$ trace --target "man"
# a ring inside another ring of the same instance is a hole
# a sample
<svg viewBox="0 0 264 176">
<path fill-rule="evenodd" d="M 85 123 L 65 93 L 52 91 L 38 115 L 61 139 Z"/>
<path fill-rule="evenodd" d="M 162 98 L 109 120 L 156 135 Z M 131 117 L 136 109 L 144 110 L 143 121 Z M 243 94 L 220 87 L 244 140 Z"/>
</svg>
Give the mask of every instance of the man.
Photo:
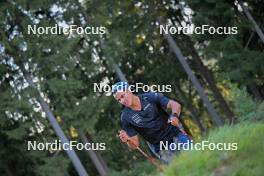
<svg viewBox="0 0 264 176">
<path fill-rule="evenodd" d="M 170 143 L 175 142 L 175 138 L 177 138 L 177 142 L 184 143 L 191 141 L 184 131 L 183 131 L 178 128 L 179 124 L 178 118 L 181 112 L 181 105 L 177 102 L 166 97 L 158 93 L 146 93 L 139 95 L 135 95 L 129 90 L 129 86 L 127 82 L 118 82 L 112 86 L 112 90 L 114 98 L 120 103 L 125 106 L 121 114 L 121 123 L 122 129 L 120 132 L 119 137 L 122 142 L 126 143 L 132 149 L 136 149 L 139 145 L 139 139 L 138 135 L 141 135 L 154 149 L 154 153 L 158 153 L 159 157 L 162 157 L 160 147 L 161 142 L 168 142 Z M 164 110 L 161 108 L 166 108 L 171 110 L 171 117 L 168 123 L 168 118 L 164 117 Z M 168 162 L 173 158 L 168 158 L 162 160 Z"/>
</svg>

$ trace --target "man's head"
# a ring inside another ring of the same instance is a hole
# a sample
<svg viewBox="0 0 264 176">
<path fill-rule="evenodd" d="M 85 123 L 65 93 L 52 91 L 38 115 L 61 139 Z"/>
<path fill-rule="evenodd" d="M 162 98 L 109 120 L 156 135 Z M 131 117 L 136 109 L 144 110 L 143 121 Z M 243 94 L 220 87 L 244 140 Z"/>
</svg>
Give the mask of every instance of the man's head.
<svg viewBox="0 0 264 176">
<path fill-rule="evenodd" d="M 129 88 L 129 84 L 126 82 L 119 82 L 115 83 L 112 87 L 112 92 L 115 99 L 120 103 L 125 106 L 130 107 L 132 104 L 133 98 L 133 94 L 130 90 Z"/>
</svg>

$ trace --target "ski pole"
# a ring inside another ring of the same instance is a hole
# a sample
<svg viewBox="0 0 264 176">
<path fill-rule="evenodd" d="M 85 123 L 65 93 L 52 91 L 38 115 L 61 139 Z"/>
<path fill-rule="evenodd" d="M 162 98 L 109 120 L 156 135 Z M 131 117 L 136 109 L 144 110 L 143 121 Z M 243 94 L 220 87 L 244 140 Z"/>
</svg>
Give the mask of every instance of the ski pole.
<svg viewBox="0 0 264 176">
<path fill-rule="evenodd" d="M 157 162 L 154 158 L 150 156 L 146 153 L 138 146 L 136 149 L 149 161 L 151 162 L 149 163 L 151 163 L 161 172 L 163 172 L 163 168 L 161 167 L 159 163 L 157 163 Z"/>
<path fill-rule="evenodd" d="M 163 172 L 163 170 L 159 163 L 152 157 L 145 152 L 144 152 L 138 145 L 136 149 L 152 164 L 161 172 Z M 134 141 L 128 140 L 133 145 L 135 146 L 136 145 L 132 142 Z"/>
<path fill-rule="evenodd" d="M 136 146 L 136 148 L 149 162 L 153 165 L 161 172 L 163 172 L 163 169 L 157 161 L 152 157 L 145 152 L 138 146 L 132 141 L 129 139 L 127 140 L 134 146 Z"/>
</svg>

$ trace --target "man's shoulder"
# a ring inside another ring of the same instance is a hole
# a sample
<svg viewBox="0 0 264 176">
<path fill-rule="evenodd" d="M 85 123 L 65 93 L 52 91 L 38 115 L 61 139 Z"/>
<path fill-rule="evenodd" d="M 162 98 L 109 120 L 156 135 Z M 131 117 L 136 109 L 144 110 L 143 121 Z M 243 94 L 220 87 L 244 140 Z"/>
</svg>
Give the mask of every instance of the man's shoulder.
<svg viewBox="0 0 264 176">
<path fill-rule="evenodd" d="M 129 112 L 128 113 L 128 108 L 126 107 L 124 107 L 121 112 L 120 119 L 121 121 L 125 121 L 127 116 Z"/>
<path fill-rule="evenodd" d="M 145 93 L 138 95 L 144 98 L 146 98 L 151 101 L 154 101 L 155 99 L 159 94 L 156 92 L 148 92 L 146 93 Z"/>
</svg>

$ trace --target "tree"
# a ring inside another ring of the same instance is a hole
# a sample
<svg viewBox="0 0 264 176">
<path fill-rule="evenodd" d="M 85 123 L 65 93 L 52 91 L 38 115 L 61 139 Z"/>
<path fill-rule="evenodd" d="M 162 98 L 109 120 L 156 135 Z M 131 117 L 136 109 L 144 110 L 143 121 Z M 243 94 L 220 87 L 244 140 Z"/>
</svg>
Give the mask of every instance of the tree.
<svg viewBox="0 0 264 176">
<path fill-rule="evenodd" d="M 200 46 L 199 52 L 202 53 L 202 57 L 206 58 L 207 60 L 216 59 L 217 62 L 214 68 L 220 76 L 220 78 L 227 79 L 231 81 L 248 87 L 248 91 L 251 92 L 253 96 L 261 101 L 263 98 L 263 93 L 262 89 L 263 85 L 262 77 L 261 58 L 263 58 L 263 46 L 261 46 L 259 38 L 255 36 L 250 23 L 245 18 L 235 3 L 231 1 L 218 2 L 214 1 L 202 3 L 199 1 L 187 1 L 194 12 L 193 23 L 198 26 L 205 24 L 216 27 L 221 26 L 234 26 L 238 28 L 238 33 L 234 35 L 212 35 L 208 34 L 204 35 L 196 35 L 195 39 Z M 263 16 L 262 12 L 258 10 L 262 6 L 258 6 L 254 1 L 249 1 L 250 7 L 256 9 L 255 14 L 257 16 Z M 204 43 L 208 43 L 208 45 L 204 45 Z M 238 51 L 240 52 L 233 52 Z"/>
<path fill-rule="evenodd" d="M 35 95 L 39 101 L 40 105 L 50 121 L 62 143 L 69 143 L 68 139 L 67 139 L 56 120 L 48 105 L 45 101 L 40 95 L 39 88 L 34 86 L 31 78 L 28 73 L 29 71 L 34 73 L 38 71 L 39 75 L 46 72 L 51 68 L 46 67 L 49 65 L 40 65 L 48 61 L 45 56 L 53 52 L 53 50 L 50 51 L 48 48 L 44 48 L 52 41 L 48 38 L 43 37 L 44 41 L 40 42 L 41 37 L 34 38 L 34 36 L 26 35 L 26 28 L 25 26 L 34 24 L 35 20 L 42 19 L 42 15 L 50 12 L 44 10 L 45 7 L 41 10 L 34 13 L 34 10 L 30 11 L 30 8 L 34 9 L 36 4 L 32 4 L 32 6 L 29 6 L 29 4 L 23 4 L 23 2 L 12 2 L 11 4 L 5 5 L 11 7 L 11 11 L 6 10 L 6 20 L 4 21 L 6 24 L 11 26 L 9 30 L 5 30 L 3 38 L 4 43 L 3 48 L 6 50 L 2 53 L 2 57 L 7 61 L 4 64 L 11 69 L 13 68 L 13 72 L 5 73 L 10 75 L 13 79 L 19 78 L 20 84 L 25 84 L 24 79 L 26 79 L 27 83 L 35 89 Z M 69 156 L 73 163 L 79 175 L 88 175 L 86 172 L 79 159 L 73 150 L 67 150 L 66 152 Z M 44 24 L 54 24 L 52 15 L 40 20 Z M 59 57 L 64 52 L 62 51 L 54 57 Z M 19 89 L 21 92 L 27 90 L 25 87 Z M 66 38 L 64 37 L 54 38 L 56 39 L 60 38 L 60 42 Z M 26 7 L 27 12 L 23 9 L 24 5 L 28 5 Z M 15 57 L 15 62 L 11 60 Z M 34 63 L 37 67 L 33 68 Z M 24 67 L 29 67 L 28 69 L 24 69 Z M 16 48 L 18 52 L 14 52 Z M 50 5 L 49 3 L 44 5 Z M 57 49 L 59 48 L 55 48 L 54 51 Z M 35 98 L 33 94 L 33 99 Z"/>
</svg>

